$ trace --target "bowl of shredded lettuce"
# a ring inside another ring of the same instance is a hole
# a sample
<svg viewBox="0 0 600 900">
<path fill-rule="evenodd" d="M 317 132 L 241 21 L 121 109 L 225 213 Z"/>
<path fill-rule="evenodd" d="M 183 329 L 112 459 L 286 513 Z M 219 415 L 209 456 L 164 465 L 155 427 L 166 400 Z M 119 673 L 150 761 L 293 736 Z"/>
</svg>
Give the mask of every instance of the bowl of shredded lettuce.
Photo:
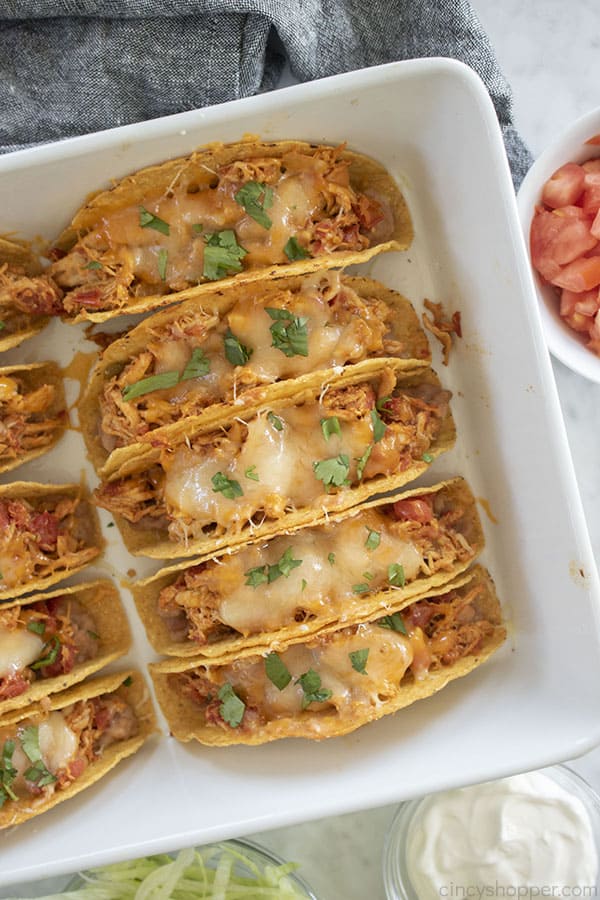
<svg viewBox="0 0 600 900">
<path fill-rule="evenodd" d="M 262 900 L 268 898 L 285 900 L 318 900 L 296 872 L 298 864 L 284 861 L 262 847 L 246 839 L 234 840 L 183 850 L 176 854 L 161 854 L 87 870 L 76 876 L 62 893 L 47 896 L 41 900 L 205 900 Z"/>
</svg>

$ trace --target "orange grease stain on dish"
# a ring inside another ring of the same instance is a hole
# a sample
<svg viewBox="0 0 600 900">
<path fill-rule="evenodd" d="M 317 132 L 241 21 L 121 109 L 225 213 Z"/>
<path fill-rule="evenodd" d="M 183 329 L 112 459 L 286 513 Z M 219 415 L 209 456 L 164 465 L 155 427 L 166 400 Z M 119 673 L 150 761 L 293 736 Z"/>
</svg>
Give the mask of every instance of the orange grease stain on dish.
<svg viewBox="0 0 600 900">
<path fill-rule="evenodd" d="M 479 503 L 485 512 L 490 521 L 494 524 L 498 524 L 499 520 L 497 518 L 492 512 L 491 507 L 488 501 L 484 498 L 480 497 L 476 497 L 477 502 Z"/>
<path fill-rule="evenodd" d="M 90 371 L 98 356 L 96 351 L 85 352 L 81 351 L 77 351 L 68 365 L 61 370 L 63 378 L 72 379 L 79 382 L 79 390 L 77 400 L 69 407 L 69 411 L 75 407 L 81 394 L 83 388 L 87 383 Z M 77 431 L 82 430 L 78 427 L 71 425 L 71 429 Z"/>
</svg>

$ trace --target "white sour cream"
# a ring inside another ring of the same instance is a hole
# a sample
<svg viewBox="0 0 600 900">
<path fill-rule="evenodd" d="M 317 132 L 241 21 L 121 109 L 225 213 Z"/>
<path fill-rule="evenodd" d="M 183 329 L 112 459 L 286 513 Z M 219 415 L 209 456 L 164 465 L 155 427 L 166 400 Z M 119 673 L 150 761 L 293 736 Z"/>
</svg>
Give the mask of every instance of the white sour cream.
<svg viewBox="0 0 600 900">
<path fill-rule="evenodd" d="M 540 771 L 498 781 L 430 796 L 422 801 L 408 829 L 406 844 L 407 871 L 418 900 L 438 900 L 442 897 L 518 896 L 523 897 L 543 896 L 539 891 L 545 886 L 555 886 L 555 890 L 595 885 L 598 873 L 598 857 L 589 815 L 582 801 Z"/>
</svg>

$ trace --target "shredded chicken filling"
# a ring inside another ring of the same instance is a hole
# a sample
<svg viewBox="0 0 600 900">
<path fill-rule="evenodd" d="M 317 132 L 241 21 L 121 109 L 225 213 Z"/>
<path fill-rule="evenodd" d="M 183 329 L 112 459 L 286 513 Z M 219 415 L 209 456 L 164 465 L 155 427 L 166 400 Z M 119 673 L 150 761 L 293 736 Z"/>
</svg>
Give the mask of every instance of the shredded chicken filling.
<svg viewBox="0 0 600 900">
<path fill-rule="evenodd" d="M 32 319 L 63 313 L 62 300 L 62 292 L 48 274 L 38 275 L 28 275 L 23 268 L 5 263 L 0 265 L 0 337 L 9 334 L 19 333 L 29 327 Z"/>
<path fill-rule="evenodd" d="M 26 380 L 17 375 L 7 376 L 0 375 L 0 461 L 16 459 L 29 452 L 49 444 L 63 424 L 64 415 L 51 411 L 55 403 L 56 389 L 52 384 L 46 384 L 32 390 L 28 389 Z"/>
<path fill-rule="evenodd" d="M 383 200 L 359 192 L 351 185 L 348 161 L 341 160 L 341 148 L 322 147 L 308 153 L 290 152 L 279 158 L 266 157 L 235 162 L 218 168 L 211 179 L 200 184 L 183 168 L 168 190 L 159 196 L 147 195 L 144 206 L 134 205 L 113 211 L 50 267 L 52 276 L 65 292 L 64 306 L 68 313 L 114 309 L 126 305 L 131 296 L 161 295 L 182 290 L 207 280 L 216 280 L 239 271 L 287 263 L 292 259 L 327 254 L 345 250 L 358 251 L 388 239 L 393 229 L 392 213 Z M 208 268 L 206 246 L 225 232 L 232 234 L 239 251 L 217 271 Z M 250 185 L 260 188 L 252 206 L 245 204 L 239 190 Z"/>
</svg>

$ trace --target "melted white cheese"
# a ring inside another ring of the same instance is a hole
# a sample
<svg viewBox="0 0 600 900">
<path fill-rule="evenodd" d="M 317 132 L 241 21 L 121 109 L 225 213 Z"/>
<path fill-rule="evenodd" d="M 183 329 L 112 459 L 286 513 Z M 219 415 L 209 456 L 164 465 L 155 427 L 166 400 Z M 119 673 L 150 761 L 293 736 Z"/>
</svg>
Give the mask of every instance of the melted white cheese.
<svg viewBox="0 0 600 900">
<path fill-rule="evenodd" d="M 45 765 L 49 771 L 54 773 L 65 766 L 76 753 L 78 746 L 78 740 L 76 734 L 68 727 L 62 713 L 53 710 L 39 726 L 38 735 L 40 750 Z"/>
<path fill-rule="evenodd" d="M 7 629 L 0 626 L 0 678 L 9 678 L 20 672 L 37 659 L 40 655 L 44 642 L 38 635 L 23 629 Z"/>
</svg>

